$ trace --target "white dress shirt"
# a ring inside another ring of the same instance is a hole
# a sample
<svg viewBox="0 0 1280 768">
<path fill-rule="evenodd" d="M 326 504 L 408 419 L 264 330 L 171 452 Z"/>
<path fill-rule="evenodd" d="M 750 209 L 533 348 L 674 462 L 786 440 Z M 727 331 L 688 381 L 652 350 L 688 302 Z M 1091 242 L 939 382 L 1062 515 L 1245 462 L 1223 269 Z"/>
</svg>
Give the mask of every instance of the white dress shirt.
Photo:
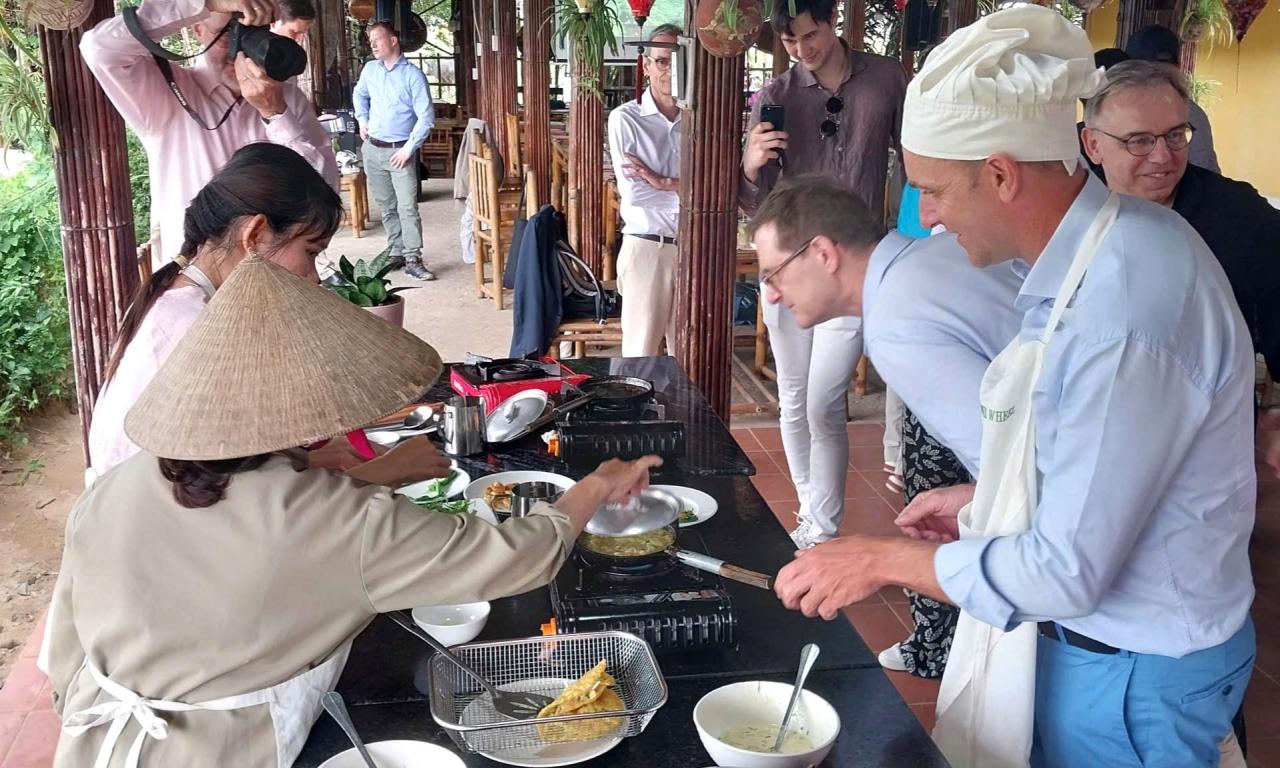
<svg viewBox="0 0 1280 768">
<path fill-rule="evenodd" d="M 1245 624 L 1254 594 L 1248 551 L 1256 504 L 1253 428 L 1254 355 L 1250 336 L 1221 266 L 1195 231 L 1174 211 L 1122 195 L 1118 220 L 1102 244 L 1049 347 L 1034 395 L 1039 501 L 1031 530 L 1012 536 L 957 541 L 940 547 L 935 557 L 935 573 L 948 596 L 966 611 L 997 628 L 1009 629 L 1021 622 L 1051 620 L 1088 637 L 1125 650 L 1177 658 L 1226 642 Z M 1092 174 L 1033 268 L 1014 262 L 1026 276 L 1016 304 L 1023 315 L 1020 337 L 1028 343 L 1041 335 L 1055 295 L 1089 225 L 1110 193 Z"/>
<path fill-rule="evenodd" d="M 895 391 L 931 436 L 954 453 L 973 477 L 977 474 L 982 428 L 979 405 L 979 386 L 989 362 L 1017 336 L 1023 315 L 1014 306 L 1022 280 L 1008 263 L 982 269 L 974 268 L 953 234 L 940 234 L 916 240 L 891 231 L 872 252 L 863 290 L 863 316 L 864 350 L 890 389 Z"/>
<path fill-rule="evenodd" d="M 655 173 L 668 177 L 678 177 L 680 169 L 681 119 L 679 114 L 674 121 L 668 120 L 658 109 L 650 90 L 646 88 L 640 100 L 628 102 L 614 109 L 609 115 L 608 128 L 610 155 L 621 200 L 620 213 L 623 223 L 623 234 L 650 234 L 675 238 L 679 220 L 679 196 L 675 191 L 658 191 L 640 178 L 634 178 L 623 168 L 627 161 L 626 154 L 635 155 Z"/>
</svg>

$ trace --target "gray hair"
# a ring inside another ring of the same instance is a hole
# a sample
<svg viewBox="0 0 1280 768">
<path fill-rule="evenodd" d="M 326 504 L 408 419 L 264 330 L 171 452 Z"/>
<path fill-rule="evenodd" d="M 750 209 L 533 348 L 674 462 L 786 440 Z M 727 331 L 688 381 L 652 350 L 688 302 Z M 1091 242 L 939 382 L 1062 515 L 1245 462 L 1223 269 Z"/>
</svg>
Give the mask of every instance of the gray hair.
<svg viewBox="0 0 1280 768">
<path fill-rule="evenodd" d="M 667 35 L 673 36 L 678 38 L 684 35 L 682 28 L 677 25 L 668 23 L 660 25 L 653 29 L 646 38 L 649 42 L 660 36 Z"/>
<path fill-rule="evenodd" d="M 749 225 L 749 233 L 752 237 L 765 225 L 772 224 L 775 228 L 779 247 L 793 250 L 815 236 L 825 236 L 837 243 L 856 248 L 872 246 L 880 241 L 886 232 L 878 218 L 857 195 L 827 177 L 811 174 L 787 177 L 777 184 L 758 210 Z"/>
<path fill-rule="evenodd" d="M 1190 93 L 1185 76 L 1178 68 L 1170 64 L 1141 60 L 1129 60 L 1113 66 L 1105 72 L 1105 86 L 1085 102 L 1084 115 L 1085 125 L 1094 128 L 1106 100 L 1110 95 L 1129 88 L 1139 88 L 1150 89 L 1165 85 L 1171 86 L 1184 102 L 1190 102 Z"/>
</svg>

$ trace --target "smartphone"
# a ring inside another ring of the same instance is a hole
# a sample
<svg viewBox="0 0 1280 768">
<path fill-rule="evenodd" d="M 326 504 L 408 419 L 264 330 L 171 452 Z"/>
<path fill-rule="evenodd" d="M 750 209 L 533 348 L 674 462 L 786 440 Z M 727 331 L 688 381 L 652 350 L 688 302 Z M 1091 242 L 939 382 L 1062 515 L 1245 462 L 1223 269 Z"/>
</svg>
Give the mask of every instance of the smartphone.
<svg viewBox="0 0 1280 768">
<path fill-rule="evenodd" d="M 783 105 L 779 104 L 767 104 L 761 107 L 760 121 L 763 123 L 769 123 L 774 131 L 785 131 L 785 109 Z M 780 149 L 776 151 L 778 155 L 777 161 L 778 165 L 783 165 L 784 151 Z"/>
</svg>

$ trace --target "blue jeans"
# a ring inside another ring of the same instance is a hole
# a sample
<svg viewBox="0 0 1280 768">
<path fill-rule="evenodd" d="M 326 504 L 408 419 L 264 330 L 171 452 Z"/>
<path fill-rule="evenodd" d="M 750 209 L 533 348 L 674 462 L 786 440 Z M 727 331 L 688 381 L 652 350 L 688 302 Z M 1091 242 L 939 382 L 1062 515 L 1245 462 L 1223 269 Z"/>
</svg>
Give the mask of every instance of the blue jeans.
<svg viewBox="0 0 1280 768">
<path fill-rule="evenodd" d="M 1031 764 L 1035 768 L 1077 768 L 1081 766 L 1105 766 L 1109 768 L 1218 766 L 1218 744 L 1232 730 L 1232 719 L 1240 708 L 1254 665 L 1256 646 L 1253 622 L 1249 620 L 1232 638 L 1221 644 L 1177 659 L 1122 651 L 1113 655 L 1098 654 L 1076 648 L 1062 641 L 1041 637 L 1038 644 L 1035 734 Z"/>
</svg>

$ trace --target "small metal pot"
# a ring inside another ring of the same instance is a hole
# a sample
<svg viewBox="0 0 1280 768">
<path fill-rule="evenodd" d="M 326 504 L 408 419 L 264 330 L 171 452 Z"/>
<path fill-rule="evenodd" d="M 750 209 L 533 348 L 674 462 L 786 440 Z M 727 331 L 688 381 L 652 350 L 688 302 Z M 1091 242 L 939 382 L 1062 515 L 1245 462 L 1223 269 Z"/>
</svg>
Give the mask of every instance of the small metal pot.
<svg viewBox="0 0 1280 768">
<path fill-rule="evenodd" d="M 511 517 L 526 517 L 539 502 L 554 503 L 563 494 L 563 490 L 558 486 L 547 482 L 526 482 L 515 485 L 512 490 L 511 499 Z"/>
</svg>

